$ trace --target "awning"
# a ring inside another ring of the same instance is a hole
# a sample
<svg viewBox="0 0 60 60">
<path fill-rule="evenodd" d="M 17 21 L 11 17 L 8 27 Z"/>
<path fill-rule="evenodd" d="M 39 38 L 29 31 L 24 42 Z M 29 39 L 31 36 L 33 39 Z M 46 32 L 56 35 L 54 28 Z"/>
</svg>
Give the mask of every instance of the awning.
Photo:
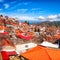
<svg viewBox="0 0 60 60">
<path fill-rule="evenodd" d="M 20 55 L 23 57 L 24 57 L 29 60 L 60 60 L 60 50 L 51 48 L 47 48 L 42 46 L 38 46 Z"/>
</svg>

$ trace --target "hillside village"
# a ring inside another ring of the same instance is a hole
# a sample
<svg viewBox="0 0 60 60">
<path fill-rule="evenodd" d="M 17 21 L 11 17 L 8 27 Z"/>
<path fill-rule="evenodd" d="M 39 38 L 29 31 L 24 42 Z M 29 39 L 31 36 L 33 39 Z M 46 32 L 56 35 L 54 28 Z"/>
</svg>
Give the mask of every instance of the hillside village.
<svg viewBox="0 0 60 60">
<path fill-rule="evenodd" d="M 4 50 L 5 49 L 9 50 L 12 49 L 16 49 L 16 45 L 20 45 L 30 43 L 35 43 L 34 47 L 35 46 L 40 44 L 44 41 L 47 41 L 54 44 L 56 40 L 60 39 L 60 27 L 58 26 L 53 25 L 51 26 L 47 24 L 44 24 L 44 23 L 40 25 L 30 24 L 29 24 L 26 22 L 20 22 L 14 18 L 11 18 L 7 16 L 0 15 L 0 50 Z M 26 48 L 26 50 L 27 50 L 27 49 Z M 23 52 L 23 51 L 22 50 L 22 52 Z"/>
</svg>

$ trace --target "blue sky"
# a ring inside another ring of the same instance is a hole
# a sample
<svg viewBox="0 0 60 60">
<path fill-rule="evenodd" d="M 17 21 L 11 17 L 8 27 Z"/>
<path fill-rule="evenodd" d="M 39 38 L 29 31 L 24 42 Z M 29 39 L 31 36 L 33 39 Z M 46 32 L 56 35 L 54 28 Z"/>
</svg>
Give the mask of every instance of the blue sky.
<svg viewBox="0 0 60 60">
<path fill-rule="evenodd" d="M 0 0 L 0 14 L 7 15 L 11 17 L 13 17 L 17 18 L 21 20 L 51 20 L 51 21 L 55 20 L 59 20 L 60 22 L 60 0 Z"/>
</svg>

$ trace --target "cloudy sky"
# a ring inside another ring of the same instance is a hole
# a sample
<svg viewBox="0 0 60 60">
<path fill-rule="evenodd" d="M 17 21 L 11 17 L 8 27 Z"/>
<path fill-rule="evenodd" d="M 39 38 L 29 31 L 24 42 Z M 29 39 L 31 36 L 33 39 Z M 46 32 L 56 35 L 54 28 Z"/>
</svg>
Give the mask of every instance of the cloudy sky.
<svg viewBox="0 0 60 60">
<path fill-rule="evenodd" d="M 56 21 L 60 21 L 60 0 L 0 0 L 0 14 L 7 15 L 11 17 L 13 17 L 17 18 L 21 20 L 45 20 L 43 21 L 47 20 L 54 21 L 52 20 Z"/>
</svg>

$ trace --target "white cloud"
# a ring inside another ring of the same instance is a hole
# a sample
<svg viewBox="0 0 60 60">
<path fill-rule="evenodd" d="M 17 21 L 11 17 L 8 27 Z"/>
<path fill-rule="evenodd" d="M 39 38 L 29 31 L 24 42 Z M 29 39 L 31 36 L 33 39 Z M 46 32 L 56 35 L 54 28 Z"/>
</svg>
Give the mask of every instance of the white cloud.
<svg viewBox="0 0 60 60">
<path fill-rule="evenodd" d="M 57 15 L 50 15 L 46 18 L 51 19 L 56 19 L 57 17 Z"/>
<path fill-rule="evenodd" d="M 33 8 L 30 10 L 42 10 L 39 8 Z"/>
<path fill-rule="evenodd" d="M 18 5 L 27 5 L 31 3 L 32 2 L 22 2 L 20 3 L 16 4 Z"/>
<path fill-rule="evenodd" d="M 45 17 L 41 16 L 39 16 L 38 19 L 41 20 L 45 20 Z"/>
<path fill-rule="evenodd" d="M 60 21 L 60 16 L 58 15 L 49 15 L 47 18 L 47 20 L 52 21 Z M 59 18 L 59 19 L 58 20 L 58 18 Z"/>
<path fill-rule="evenodd" d="M 40 16 L 38 18 L 39 20 L 46 21 L 60 21 L 60 14 L 55 14 L 57 15 L 50 15 L 46 17 Z"/>
<path fill-rule="evenodd" d="M 33 2 L 22 2 L 18 4 L 22 5 L 28 5 L 32 3 Z"/>
<path fill-rule="evenodd" d="M 60 14 L 59 15 L 58 13 L 57 18 L 60 18 Z"/>
<path fill-rule="evenodd" d="M 1 9 L 0 9 L 1 12 L 3 10 Z"/>
<path fill-rule="evenodd" d="M 0 2 L 3 2 L 3 0 L 0 0 Z"/>
<path fill-rule="evenodd" d="M 26 16 L 20 16 L 19 19 L 22 20 L 34 20 L 35 18 L 34 17 Z"/>
<path fill-rule="evenodd" d="M 23 13 L 29 10 L 27 9 L 17 9 L 17 12 L 22 12 Z"/>
<path fill-rule="evenodd" d="M 9 8 L 9 4 L 4 4 L 5 9 Z"/>
<path fill-rule="evenodd" d="M 35 17 L 27 16 L 13 16 L 14 18 L 18 18 L 18 20 L 36 20 L 36 18 Z"/>
</svg>

